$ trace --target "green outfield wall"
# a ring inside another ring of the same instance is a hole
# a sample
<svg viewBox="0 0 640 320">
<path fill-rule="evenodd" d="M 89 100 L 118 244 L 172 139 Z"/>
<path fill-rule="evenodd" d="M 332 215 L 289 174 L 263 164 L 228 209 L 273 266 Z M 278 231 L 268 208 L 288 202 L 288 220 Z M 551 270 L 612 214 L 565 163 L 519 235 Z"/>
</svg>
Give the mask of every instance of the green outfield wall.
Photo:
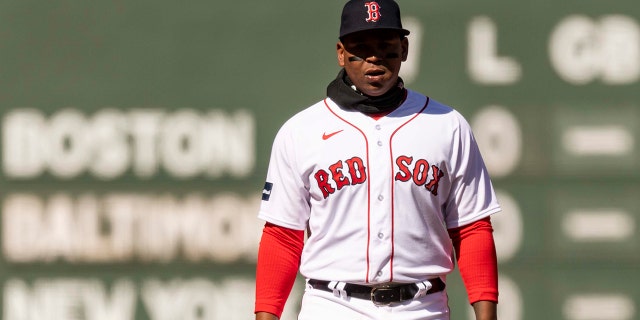
<svg viewBox="0 0 640 320">
<path fill-rule="evenodd" d="M 263 222 L 256 218 L 272 140 L 281 123 L 298 111 L 324 97 L 326 86 L 338 72 L 335 50 L 342 1 L 76 1 L 22 1 L 0 2 L 0 310 L 3 320 L 175 320 L 210 319 L 241 320 L 253 318 L 255 259 Z M 457 109 L 471 122 L 504 210 L 493 217 L 500 268 L 500 320 L 629 320 L 640 319 L 640 3 L 636 0 L 498 1 L 400 0 L 406 29 L 410 29 L 410 55 L 401 72 L 408 86 Z M 447 277 L 453 320 L 472 319 L 458 272 Z M 304 284 L 299 278 L 282 319 L 295 320 Z"/>
</svg>

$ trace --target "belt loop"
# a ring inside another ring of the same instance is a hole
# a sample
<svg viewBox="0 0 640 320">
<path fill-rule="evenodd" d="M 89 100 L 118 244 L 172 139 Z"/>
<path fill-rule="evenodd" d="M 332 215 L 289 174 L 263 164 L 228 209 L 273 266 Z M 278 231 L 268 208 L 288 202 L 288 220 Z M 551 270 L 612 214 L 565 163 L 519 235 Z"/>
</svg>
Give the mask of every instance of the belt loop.
<svg viewBox="0 0 640 320">
<path fill-rule="evenodd" d="M 418 291 L 414 296 L 414 299 L 427 295 L 427 291 L 431 289 L 433 287 L 432 286 L 431 282 L 427 281 L 423 281 L 425 282 L 419 282 L 415 284 L 417 285 L 419 290 Z"/>
<path fill-rule="evenodd" d="M 328 285 L 328 287 L 332 290 L 334 295 L 341 298 L 346 299 L 347 297 L 347 293 L 344 289 L 346 285 L 346 283 L 345 282 L 337 281 L 331 281 Z"/>
</svg>

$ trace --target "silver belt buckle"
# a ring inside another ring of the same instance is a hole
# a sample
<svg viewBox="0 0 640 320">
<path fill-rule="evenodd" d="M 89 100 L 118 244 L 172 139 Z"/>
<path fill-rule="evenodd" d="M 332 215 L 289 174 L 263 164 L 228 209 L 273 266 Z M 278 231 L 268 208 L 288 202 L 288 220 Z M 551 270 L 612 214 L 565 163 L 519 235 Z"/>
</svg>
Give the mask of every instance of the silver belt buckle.
<svg viewBox="0 0 640 320">
<path fill-rule="evenodd" d="M 377 306 L 387 306 L 391 304 L 394 297 L 388 295 L 392 295 L 393 289 L 388 287 L 374 287 L 371 291 L 371 301 Z M 400 298 L 396 297 L 394 298 L 397 300 Z"/>
</svg>

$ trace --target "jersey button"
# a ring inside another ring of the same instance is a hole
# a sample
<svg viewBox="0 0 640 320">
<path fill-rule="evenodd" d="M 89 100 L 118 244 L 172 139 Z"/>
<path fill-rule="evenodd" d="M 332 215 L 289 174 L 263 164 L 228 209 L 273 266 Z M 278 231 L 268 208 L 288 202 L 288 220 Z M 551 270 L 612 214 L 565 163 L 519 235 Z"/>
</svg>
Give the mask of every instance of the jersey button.
<svg viewBox="0 0 640 320">
<path fill-rule="evenodd" d="M 378 271 L 376 275 L 379 277 L 382 276 L 382 271 Z"/>
<path fill-rule="evenodd" d="M 381 195 L 379 195 L 377 199 L 380 201 L 381 201 L 385 198 Z"/>
<path fill-rule="evenodd" d="M 381 127 L 378 123 L 375 127 L 376 130 L 381 130 Z"/>
<path fill-rule="evenodd" d="M 385 236 L 384 235 L 381 231 L 380 233 L 377 234 L 379 235 L 377 235 L 379 239 L 381 239 Z"/>
<path fill-rule="evenodd" d="M 378 141 L 377 144 L 378 146 L 382 146 L 383 145 L 382 141 Z"/>
</svg>

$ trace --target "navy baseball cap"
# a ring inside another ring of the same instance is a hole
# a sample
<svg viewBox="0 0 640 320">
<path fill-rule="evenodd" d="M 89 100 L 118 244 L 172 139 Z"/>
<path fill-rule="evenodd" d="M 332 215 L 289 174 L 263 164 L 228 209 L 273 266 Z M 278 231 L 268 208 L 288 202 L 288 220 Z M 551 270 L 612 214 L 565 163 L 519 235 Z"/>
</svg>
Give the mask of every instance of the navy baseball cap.
<svg viewBox="0 0 640 320">
<path fill-rule="evenodd" d="M 361 31 L 375 29 L 390 29 L 399 31 L 399 33 L 406 36 L 411 32 L 402 28 L 400 9 L 397 3 L 392 0 L 377 0 L 373 1 L 367 0 L 350 0 L 344 5 L 341 18 L 340 33 L 339 38 L 341 39 L 346 35 Z"/>
</svg>

